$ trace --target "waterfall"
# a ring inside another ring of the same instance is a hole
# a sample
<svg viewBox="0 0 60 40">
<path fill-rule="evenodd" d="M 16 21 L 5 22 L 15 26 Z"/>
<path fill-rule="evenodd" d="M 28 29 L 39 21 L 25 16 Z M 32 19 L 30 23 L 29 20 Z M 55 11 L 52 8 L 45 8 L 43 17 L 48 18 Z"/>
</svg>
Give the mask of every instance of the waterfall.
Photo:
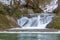
<svg viewBox="0 0 60 40">
<path fill-rule="evenodd" d="M 0 0 L 1 3 L 3 4 L 10 5 L 10 1 L 12 0 Z"/>
<path fill-rule="evenodd" d="M 39 8 L 40 8 L 45 12 L 52 12 L 54 10 L 58 7 L 58 0 L 51 0 L 50 4 L 45 5 L 44 7 L 40 5 L 39 4 Z"/>
<path fill-rule="evenodd" d="M 22 28 L 26 28 L 30 29 L 28 28 L 39 29 L 45 29 L 47 24 L 51 22 L 53 17 L 56 16 L 54 14 L 44 13 L 46 14 L 42 13 L 40 14 L 35 14 L 37 15 L 33 14 L 31 15 L 33 16 L 30 15 L 31 18 L 30 18 L 26 16 L 23 16 L 19 19 L 18 20 L 19 27 L 20 25 Z"/>
<path fill-rule="evenodd" d="M 24 28 L 31 29 L 45 29 L 47 25 L 51 22 L 53 17 L 55 17 L 55 15 L 51 12 L 54 10 L 58 7 L 58 2 L 57 4 L 58 0 L 51 0 L 51 2 L 43 7 L 40 5 L 39 6 L 43 11 L 43 13 L 35 14 L 28 14 L 27 16 L 23 16 L 17 20 L 18 24 L 20 27 L 26 29 Z M 49 12 L 51 13 L 48 13 Z"/>
<path fill-rule="evenodd" d="M 21 6 L 22 5 L 26 4 L 26 0 L 21 0 L 20 4 L 21 2 Z"/>
</svg>

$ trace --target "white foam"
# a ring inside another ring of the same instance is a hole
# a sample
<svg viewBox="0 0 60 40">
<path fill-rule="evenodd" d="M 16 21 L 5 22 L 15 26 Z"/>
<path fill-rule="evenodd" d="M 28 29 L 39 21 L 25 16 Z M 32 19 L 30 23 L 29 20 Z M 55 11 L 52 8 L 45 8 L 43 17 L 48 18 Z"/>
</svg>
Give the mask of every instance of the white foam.
<svg viewBox="0 0 60 40">
<path fill-rule="evenodd" d="M 40 4 L 39 7 L 45 12 L 51 12 L 57 8 L 58 6 L 58 0 L 51 0 L 50 4 L 46 5 L 44 6 L 46 7 L 42 7 Z"/>
<path fill-rule="evenodd" d="M 27 17 L 23 17 L 17 20 L 19 26 L 20 24 L 21 28 L 26 29 L 46 29 L 47 24 L 48 24 L 53 20 L 51 19 L 55 16 L 53 14 L 45 13 L 40 13 L 42 14 L 38 14 L 37 16 L 29 18 Z M 32 15 L 32 14 L 31 13 L 31 15 Z"/>
</svg>

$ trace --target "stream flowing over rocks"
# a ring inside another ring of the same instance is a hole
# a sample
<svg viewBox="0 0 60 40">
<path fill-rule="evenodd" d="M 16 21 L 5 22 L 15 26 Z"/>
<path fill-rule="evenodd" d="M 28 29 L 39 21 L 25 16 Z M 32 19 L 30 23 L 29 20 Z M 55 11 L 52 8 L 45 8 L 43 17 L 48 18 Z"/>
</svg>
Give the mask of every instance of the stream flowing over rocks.
<svg viewBox="0 0 60 40">
<path fill-rule="evenodd" d="M 22 15 L 20 19 L 17 20 L 18 24 L 20 27 L 26 29 L 24 28 L 31 29 L 38 29 L 36 28 L 41 29 L 45 29 L 47 25 L 51 22 L 53 17 L 56 17 L 54 16 L 56 15 L 51 12 L 56 9 L 58 6 L 58 0 L 50 0 L 50 3 L 46 5 L 43 6 L 41 5 L 38 6 L 44 11 L 42 13 L 36 14 L 29 14 L 27 15 L 26 13 L 26 16 Z"/>
<path fill-rule="evenodd" d="M 21 28 L 34 28 L 32 29 L 36 28 L 41 29 L 45 29 L 47 24 L 49 24 L 52 20 L 52 19 L 55 15 L 54 14 L 46 13 L 43 13 L 39 14 L 31 14 L 27 16 L 24 16 L 24 15 L 19 19 L 18 20 L 18 24 L 19 24 Z"/>
<path fill-rule="evenodd" d="M 34 13 L 33 10 L 32 11 L 30 10 L 30 11 L 28 10 L 29 11 L 28 14 L 23 14 L 21 16 L 19 19 L 17 19 L 17 22 L 19 26 L 19 28 L 22 28 L 22 29 L 46 29 L 46 27 L 49 23 L 51 23 L 54 17 L 56 16 L 53 12 L 58 7 L 58 0 L 49 0 L 49 3 L 47 3 L 47 0 L 44 0 L 44 4 L 38 4 L 39 9 L 39 8 L 44 11 L 40 13 Z M 11 0 L 0 0 L 0 2 L 2 2 L 3 4 L 10 5 Z M 26 0 L 20 0 L 20 4 L 25 6 L 27 4 Z M 13 3 L 14 1 L 12 1 L 12 4 L 15 4 Z M 31 0 L 33 2 L 33 0 Z M 19 0 L 16 1 L 19 1 Z M 42 0 L 39 0 L 42 1 Z M 28 9 L 28 8 L 27 8 Z M 31 11 L 31 12 L 30 11 Z M 30 13 L 29 12 L 30 12 Z"/>
</svg>

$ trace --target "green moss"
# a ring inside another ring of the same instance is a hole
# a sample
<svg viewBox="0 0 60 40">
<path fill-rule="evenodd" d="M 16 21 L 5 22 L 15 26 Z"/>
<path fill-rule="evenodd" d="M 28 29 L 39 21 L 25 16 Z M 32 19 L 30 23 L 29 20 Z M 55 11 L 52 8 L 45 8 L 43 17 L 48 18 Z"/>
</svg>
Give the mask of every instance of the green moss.
<svg viewBox="0 0 60 40">
<path fill-rule="evenodd" d="M 35 8 L 32 10 L 36 13 L 40 13 L 39 12 L 37 8 Z"/>
<path fill-rule="evenodd" d="M 60 29 L 60 10 L 56 9 L 58 10 L 56 10 L 53 12 L 57 15 L 56 16 L 52 21 L 51 23 L 47 25 L 47 29 L 48 28 Z"/>
<path fill-rule="evenodd" d="M 58 16 L 55 18 L 54 19 L 51 23 L 47 25 L 47 28 L 51 28 L 60 29 L 60 16 Z"/>
<path fill-rule="evenodd" d="M 0 14 L 5 14 L 6 12 L 6 10 L 4 8 L 4 4 L 3 6 L 1 2 L 0 5 Z"/>
</svg>

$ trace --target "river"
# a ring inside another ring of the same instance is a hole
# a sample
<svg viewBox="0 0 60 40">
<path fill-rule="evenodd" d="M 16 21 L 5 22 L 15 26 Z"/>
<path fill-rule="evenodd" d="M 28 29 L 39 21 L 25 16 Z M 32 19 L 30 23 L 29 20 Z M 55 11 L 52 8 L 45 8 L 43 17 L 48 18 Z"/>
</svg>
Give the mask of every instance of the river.
<svg viewBox="0 0 60 40">
<path fill-rule="evenodd" d="M 60 40 L 60 34 L 46 34 L 42 33 L 44 34 L 38 33 L 0 33 L 0 40 Z"/>
</svg>

